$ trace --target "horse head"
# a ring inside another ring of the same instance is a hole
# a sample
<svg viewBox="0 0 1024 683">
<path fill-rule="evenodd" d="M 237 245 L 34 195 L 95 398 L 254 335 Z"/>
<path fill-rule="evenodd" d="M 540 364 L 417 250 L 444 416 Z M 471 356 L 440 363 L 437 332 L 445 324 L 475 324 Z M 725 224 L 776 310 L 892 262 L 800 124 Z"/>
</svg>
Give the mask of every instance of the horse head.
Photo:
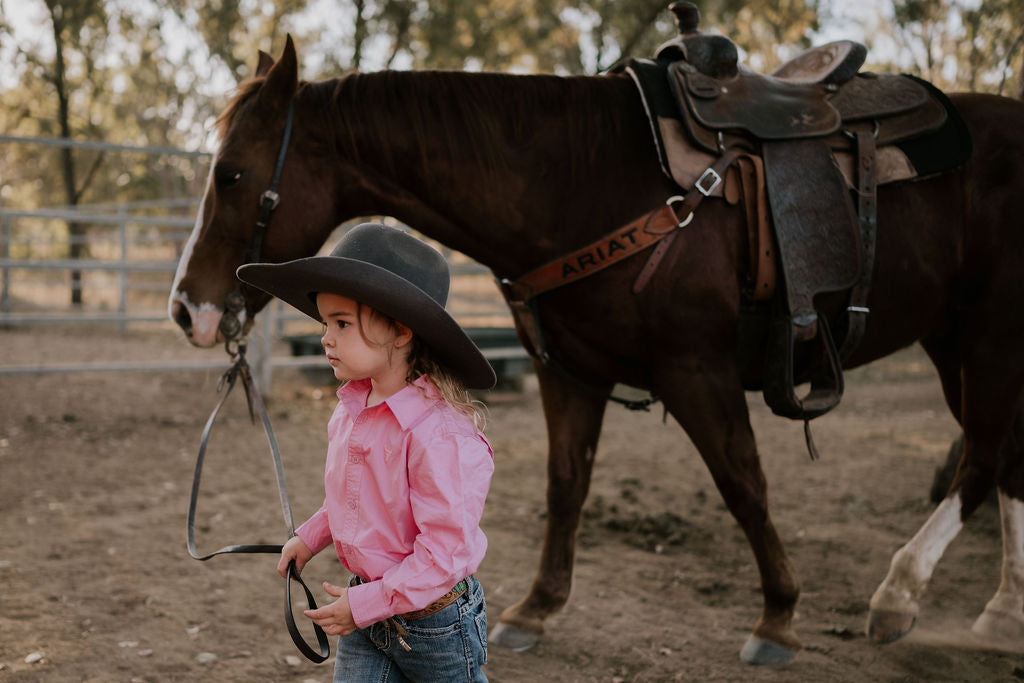
<svg viewBox="0 0 1024 683">
<path fill-rule="evenodd" d="M 296 110 L 290 128 L 304 132 L 286 141 L 289 112 L 303 84 L 299 83 L 296 52 L 289 35 L 281 58 L 277 62 L 261 51 L 256 75 L 241 84 L 237 94 L 218 120 L 220 140 L 193 230 L 182 254 L 169 298 L 169 314 L 194 346 L 205 347 L 245 334 L 251 327 L 254 315 L 269 302 L 267 294 L 243 288 L 233 274 L 247 259 L 277 262 L 314 254 L 333 225 L 332 188 L 328 165 L 314 162 L 324 156 L 324 145 L 307 119 Z M 281 175 L 276 191 L 279 202 L 270 195 L 266 198 L 272 208 L 260 209 L 268 190 L 272 190 L 275 175 Z M 262 210 L 270 213 L 265 222 L 265 238 L 256 226 Z M 234 300 L 235 316 L 224 316 Z M 228 324 L 236 315 L 234 328 Z"/>
</svg>

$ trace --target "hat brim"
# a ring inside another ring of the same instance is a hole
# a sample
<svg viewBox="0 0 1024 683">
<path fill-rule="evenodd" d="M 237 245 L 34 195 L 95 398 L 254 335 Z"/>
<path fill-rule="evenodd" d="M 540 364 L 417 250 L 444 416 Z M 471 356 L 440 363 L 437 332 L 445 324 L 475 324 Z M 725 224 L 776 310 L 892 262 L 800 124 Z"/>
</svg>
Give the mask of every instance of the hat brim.
<svg viewBox="0 0 1024 683">
<path fill-rule="evenodd" d="M 407 280 L 381 267 L 359 260 L 333 256 L 316 256 L 279 264 L 255 263 L 242 265 L 236 272 L 239 279 L 284 301 L 318 322 L 322 322 L 314 298 L 321 292 L 341 295 L 369 306 L 409 327 L 431 350 L 436 360 L 455 374 L 469 389 L 490 389 L 497 382 L 494 370 L 475 344 L 448 312 L 426 293 Z"/>
</svg>

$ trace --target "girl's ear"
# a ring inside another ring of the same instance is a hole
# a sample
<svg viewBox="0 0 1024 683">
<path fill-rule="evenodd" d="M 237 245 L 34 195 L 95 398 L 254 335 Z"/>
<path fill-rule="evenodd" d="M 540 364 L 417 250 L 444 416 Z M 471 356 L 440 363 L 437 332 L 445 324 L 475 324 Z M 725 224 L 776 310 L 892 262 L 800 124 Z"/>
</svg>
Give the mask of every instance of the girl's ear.
<svg viewBox="0 0 1024 683">
<path fill-rule="evenodd" d="M 412 340 L 414 335 L 410 328 L 395 320 L 394 324 L 396 334 L 394 340 L 394 344 L 396 348 L 401 348 L 408 345 Z"/>
</svg>

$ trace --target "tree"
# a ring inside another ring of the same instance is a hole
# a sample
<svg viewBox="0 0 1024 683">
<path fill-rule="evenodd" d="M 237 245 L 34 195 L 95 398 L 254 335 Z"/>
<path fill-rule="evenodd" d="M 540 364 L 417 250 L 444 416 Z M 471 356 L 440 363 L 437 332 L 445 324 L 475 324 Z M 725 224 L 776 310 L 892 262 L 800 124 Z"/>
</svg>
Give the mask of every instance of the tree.
<svg viewBox="0 0 1024 683">
<path fill-rule="evenodd" d="M 904 61 L 896 60 L 899 66 L 932 81 L 944 89 L 984 91 L 1021 97 L 1020 86 L 1023 78 L 1022 57 L 1024 50 L 1024 0 L 988 0 L 978 3 L 955 0 L 902 0 L 893 4 L 894 17 L 892 24 L 893 35 L 903 48 Z M 1016 82 L 1013 76 L 1014 71 L 1018 74 Z"/>
<path fill-rule="evenodd" d="M 57 0 L 45 0 L 51 21 L 54 49 L 54 60 L 51 68 L 44 70 L 55 91 L 57 99 L 57 121 L 61 137 L 69 140 L 72 136 L 70 101 L 73 85 L 69 83 L 69 67 L 65 53 L 77 43 L 81 57 L 80 70 L 82 81 L 87 81 L 94 87 L 100 77 L 93 57 L 96 53 L 94 45 L 103 45 L 106 19 L 102 5 L 96 0 L 85 0 L 65 6 Z M 77 172 L 73 150 L 65 146 L 61 151 L 61 169 L 66 205 L 76 206 L 102 161 L 102 154 L 96 155 L 80 186 L 77 181 Z M 79 260 L 86 255 L 86 225 L 72 220 L 68 224 L 70 251 L 69 255 L 72 260 Z M 81 271 L 73 270 L 71 274 L 71 304 L 82 305 Z"/>
</svg>

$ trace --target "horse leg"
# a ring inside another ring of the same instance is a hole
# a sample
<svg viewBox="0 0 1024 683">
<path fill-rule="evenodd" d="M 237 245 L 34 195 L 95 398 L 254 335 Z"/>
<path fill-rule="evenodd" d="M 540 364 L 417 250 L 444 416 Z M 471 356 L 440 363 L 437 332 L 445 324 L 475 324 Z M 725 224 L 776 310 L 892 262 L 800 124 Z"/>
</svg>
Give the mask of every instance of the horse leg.
<svg viewBox="0 0 1024 683">
<path fill-rule="evenodd" d="M 504 610 L 490 636 L 490 641 L 517 651 L 523 651 L 533 646 L 544 629 L 543 620 L 564 606 L 570 594 L 575 548 L 575 540 L 583 504 L 587 496 L 606 400 L 599 392 L 588 391 L 535 362 L 547 427 L 549 444 L 546 530 L 539 569 L 529 592 L 521 601 Z"/>
<path fill-rule="evenodd" d="M 1011 431 L 1020 396 L 1021 373 L 1006 360 L 1016 358 L 1013 338 L 1008 335 L 1001 338 L 989 334 L 964 347 L 959 381 L 954 378 L 956 367 L 953 353 L 940 353 L 926 345 L 939 371 L 947 401 L 964 428 L 964 450 L 962 459 L 949 493 L 911 540 L 894 554 L 887 576 L 872 596 L 866 630 L 869 637 L 879 643 L 891 642 L 908 633 L 916 623 L 920 599 L 942 554 L 962 528 L 964 522 L 984 500 L 995 481 L 997 466 L 1007 438 Z M 956 400 L 956 387 L 960 387 L 960 399 Z"/>
<path fill-rule="evenodd" d="M 1003 555 L 1000 584 L 997 591 L 973 626 L 973 631 L 987 638 L 1018 644 L 1024 639 L 1024 409 L 1018 415 L 1013 436 L 1004 452 L 1006 459 L 998 477 L 998 494 L 1002 531 Z"/>
<path fill-rule="evenodd" d="M 741 382 L 733 360 L 727 357 L 678 357 L 663 360 L 656 374 L 660 379 L 657 390 L 668 410 L 685 430 L 700 453 L 725 503 L 745 534 L 751 546 L 760 574 L 764 601 L 762 613 L 741 652 L 741 659 L 748 664 L 783 664 L 791 660 L 801 644 L 790 624 L 799 594 L 799 584 L 768 513 L 766 483 L 760 462 Z"/>
</svg>

